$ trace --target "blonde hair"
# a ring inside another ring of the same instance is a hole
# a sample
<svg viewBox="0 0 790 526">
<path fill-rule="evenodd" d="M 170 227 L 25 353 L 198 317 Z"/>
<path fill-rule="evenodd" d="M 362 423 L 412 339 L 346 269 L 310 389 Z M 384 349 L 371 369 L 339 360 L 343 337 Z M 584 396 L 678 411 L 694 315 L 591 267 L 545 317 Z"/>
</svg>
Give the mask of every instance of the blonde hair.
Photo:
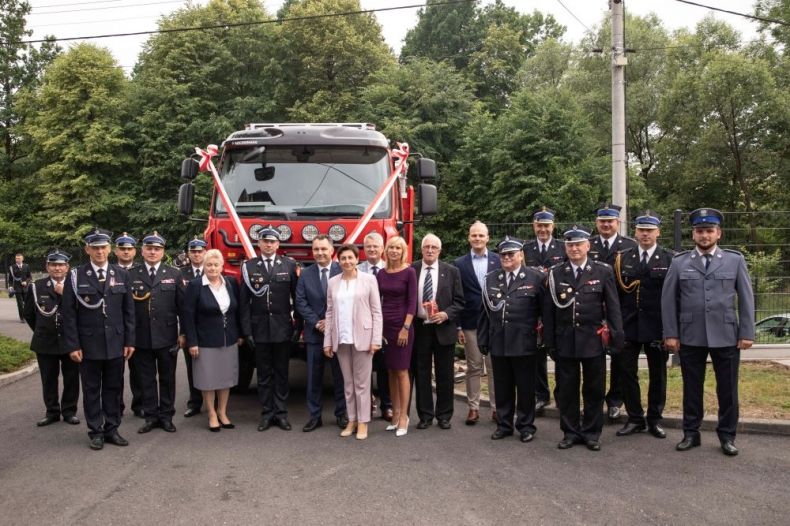
<svg viewBox="0 0 790 526">
<path fill-rule="evenodd" d="M 386 264 L 386 270 L 394 270 L 398 268 L 393 266 L 392 265 L 390 259 L 386 255 L 389 248 L 394 245 L 400 246 L 402 250 L 402 255 L 399 264 L 401 267 L 407 264 L 408 246 L 406 242 L 401 236 L 395 236 L 388 239 L 384 249 Z"/>
<path fill-rule="evenodd" d="M 219 260 L 221 268 L 224 264 L 224 258 L 221 251 L 217 249 L 210 249 L 205 253 L 204 258 L 204 265 L 210 260 L 214 259 Z"/>
</svg>

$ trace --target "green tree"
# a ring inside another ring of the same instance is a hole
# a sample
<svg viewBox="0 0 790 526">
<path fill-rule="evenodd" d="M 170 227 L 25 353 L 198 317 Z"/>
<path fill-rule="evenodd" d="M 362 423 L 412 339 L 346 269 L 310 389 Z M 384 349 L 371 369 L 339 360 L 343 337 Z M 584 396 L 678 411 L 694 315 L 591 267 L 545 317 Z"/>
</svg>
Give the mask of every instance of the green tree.
<svg viewBox="0 0 790 526">
<path fill-rule="evenodd" d="M 401 52 L 401 60 L 407 60 L 413 57 L 423 57 L 438 61 L 449 61 L 459 70 L 463 70 L 468 66 L 470 54 L 478 50 L 484 31 L 478 16 L 478 1 L 456 4 L 435 5 L 438 0 L 428 0 L 425 8 L 419 10 L 417 24 L 406 35 Z"/>
</svg>

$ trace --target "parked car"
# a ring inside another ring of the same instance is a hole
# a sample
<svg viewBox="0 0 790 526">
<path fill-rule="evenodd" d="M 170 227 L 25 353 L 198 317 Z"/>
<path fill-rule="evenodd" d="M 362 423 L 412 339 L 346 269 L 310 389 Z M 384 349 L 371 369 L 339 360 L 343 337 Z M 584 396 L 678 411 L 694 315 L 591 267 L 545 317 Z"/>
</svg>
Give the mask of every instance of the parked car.
<svg viewBox="0 0 790 526">
<path fill-rule="evenodd" d="M 782 340 L 787 343 L 790 343 L 790 313 L 776 314 L 760 320 L 755 324 L 756 334 L 757 341 L 769 341 L 773 342 L 777 338 Z"/>
</svg>

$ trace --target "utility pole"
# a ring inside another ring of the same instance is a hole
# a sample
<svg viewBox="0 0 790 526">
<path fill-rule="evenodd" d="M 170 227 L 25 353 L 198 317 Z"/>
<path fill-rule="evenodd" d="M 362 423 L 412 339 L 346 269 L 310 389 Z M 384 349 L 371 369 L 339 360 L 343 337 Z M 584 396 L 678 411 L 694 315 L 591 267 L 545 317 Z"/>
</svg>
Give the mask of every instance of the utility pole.
<svg viewBox="0 0 790 526">
<path fill-rule="evenodd" d="M 620 235 L 627 235 L 628 223 L 626 184 L 625 112 L 625 67 L 628 61 L 625 55 L 624 34 L 624 11 L 623 0 L 609 0 L 609 7 L 611 12 L 612 44 L 612 59 L 611 63 L 612 71 L 612 202 L 621 206 L 620 220 Z"/>
</svg>

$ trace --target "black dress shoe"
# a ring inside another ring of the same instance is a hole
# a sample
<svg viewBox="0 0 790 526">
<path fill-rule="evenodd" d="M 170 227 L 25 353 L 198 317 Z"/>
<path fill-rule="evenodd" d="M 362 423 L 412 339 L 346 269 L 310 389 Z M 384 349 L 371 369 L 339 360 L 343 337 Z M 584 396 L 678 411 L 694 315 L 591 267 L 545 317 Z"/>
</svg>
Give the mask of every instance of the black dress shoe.
<svg viewBox="0 0 790 526">
<path fill-rule="evenodd" d="M 233 423 L 229 422 L 227 424 L 225 423 L 220 422 L 220 425 L 222 429 L 235 429 L 235 425 Z"/>
<path fill-rule="evenodd" d="M 97 436 L 90 439 L 90 448 L 94 450 L 99 450 L 103 449 L 104 443 L 104 437 L 100 436 Z"/>
<path fill-rule="evenodd" d="M 289 431 L 293 428 L 288 420 L 289 419 L 282 417 L 284 418 L 277 418 L 276 423 L 279 428 L 285 431 Z"/>
<path fill-rule="evenodd" d="M 262 418 L 259 422 L 257 429 L 260 433 L 267 430 L 271 427 L 272 423 L 272 419 Z"/>
<path fill-rule="evenodd" d="M 739 452 L 737 448 L 731 440 L 721 440 L 721 448 L 724 454 L 728 456 L 737 456 Z"/>
<path fill-rule="evenodd" d="M 535 405 L 535 412 L 536 416 L 543 416 L 545 413 L 545 409 L 548 404 L 548 401 L 540 400 L 538 400 Z"/>
<path fill-rule="evenodd" d="M 426 429 L 432 425 L 432 421 L 427 420 L 423 420 L 421 419 L 418 423 L 416 427 L 418 429 L 422 430 Z"/>
<path fill-rule="evenodd" d="M 146 421 L 144 425 L 138 429 L 138 433 L 140 434 L 144 434 L 149 432 L 155 428 L 160 427 L 160 425 L 158 421 Z"/>
<path fill-rule="evenodd" d="M 115 432 L 110 435 L 106 435 L 103 440 L 108 443 L 114 444 L 114 445 L 123 447 L 129 445 L 129 442 L 121 436 L 118 432 Z"/>
<path fill-rule="evenodd" d="M 189 408 L 184 412 L 184 417 L 189 418 L 199 414 L 201 410 L 194 408 Z"/>
<path fill-rule="evenodd" d="M 569 437 L 564 437 L 558 444 L 558 449 L 567 449 L 571 448 L 578 442 L 576 439 Z"/>
<path fill-rule="evenodd" d="M 619 407 L 615 405 L 608 407 L 608 418 L 612 420 L 617 420 L 620 416 L 621 412 Z"/>
<path fill-rule="evenodd" d="M 176 428 L 172 422 L 173 421 L 164 421 L 160 424 L 162 428 L 165 432 L 172 433 L 176 432 Z"/>
<path fill-rule="evenodd" d="M 209 425 L 208 429 L 212 432 L 216 433 L 221 431 L 221 426 L 215 426 L 217 427 L 211 426 Z"/>
<path fill-rule="evenodd" d="M 345 429 L 348 425 L 349 424 L 349 420 L 347 414 L 344 414 L 344 415 L 336 417 L 336 422 L 337 426 L 341 429 Z"/>
<path fill-rule="evenodd" d="M 303 428 L 303 432 L 311 432 L 318 428 L 322 426 L 322 421 L 321 417 L 314 417 L 316 418 L 311 418 Z"/>
<path fill-rule="evenodd" d="M 691 449 L 695 447 L 699 447 L 701 444 L 701 440 L 699 437 L 685 436 L 676 446 L 676 450 L 681 451 L 686 451 Z"/>
<path fill-rule="evenodd" d="M 648 430 L 650 434 L 657 438 L 665 439 L 667 435 L 666 431 L 658 424 L 648 426 Z"/>
<path fill-rule="evenodd" d="M 534 434 L 530 432 L 522 432 L 520 436 L 520 441 L 524 443 L 531 442 L 534 438 Z"/>
<path fill-rule="evenodd" d="M 440 419 L 442 420 L 438 420 L 438 426 L 440 429 L 447 430 L 451 428 L 451 422 L 448 420 Z"/>
<path fill-rule="evenodd" d="M 80 422 L 79 418 L 74 415 L 63 416 L 63 421 L 68 424 L 73 425 L 78 425 Z"/>
<path fill-rule="evenodd" d="M 600 442 L 597 440 L 586 440 L 585 444 L 587 448 L 588 449 L 592 451 L 600 451 L 601 447 Z"/>
<path fill-rule="evenodd" d="M 60 416 L 56 415 L 48 415 L 36 422 L 37 427 L 42 427 L 47 426 L 59 421 L 60 420 Z"/>
<path fill-rule="evenodd" d="M 507 431 L 497 428 L 491 436 L 492 441 L 493 440 L 499 440 L 509 436 L 512 436 L 512 431 Z"/>
<path fill-rule="evenodd" d="M 646 425 L 642 423 L 627 422 L 623 427 L 616 432 L 616 436 L 624 436 L 631 435 L 636 433 L 640 433 L 646 430 Z"/>
</svg>

